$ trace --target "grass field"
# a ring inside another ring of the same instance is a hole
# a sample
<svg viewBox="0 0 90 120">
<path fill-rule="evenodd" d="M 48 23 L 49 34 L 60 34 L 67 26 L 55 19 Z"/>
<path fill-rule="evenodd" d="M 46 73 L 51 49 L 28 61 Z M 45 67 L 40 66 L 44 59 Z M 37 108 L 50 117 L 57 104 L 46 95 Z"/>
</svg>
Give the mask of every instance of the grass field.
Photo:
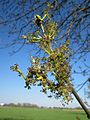
<svg viewBox="0 0 90 120">
<path fill-rule="evenodd" d="M 75 111 L 68 110 L 54 109 L 46 109 L 32 108 L 16 107 L 0 107 L 0 120 L 88 120 L 84 112 L 82 111 L 77 111 L 79 110 Z"/>
</svg>

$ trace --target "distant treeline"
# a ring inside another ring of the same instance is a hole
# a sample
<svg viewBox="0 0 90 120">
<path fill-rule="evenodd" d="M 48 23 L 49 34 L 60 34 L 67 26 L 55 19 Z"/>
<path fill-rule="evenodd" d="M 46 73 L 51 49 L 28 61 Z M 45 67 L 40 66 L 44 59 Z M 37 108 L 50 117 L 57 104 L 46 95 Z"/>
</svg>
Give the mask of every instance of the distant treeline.
<svg viewBox="0 0 90 120">
<path fill-rule="evenodd" d="M 0 106 L 5 106 L 9 107 L 7 106 L 14 107 L 24 107 L 37 108 L 42 108 L 43 110 L 43 108 L 56 109 L 64 110 L 67 109 L 67 110 L 71 109 L 74 110 L 72 109 L 76 110 L 74 109 L 81 110 L 83 109 L 80 107 L 71 108 L 65 107 L 45 107 L 43 106 L 39 107 L 38 105 L 29 103 L 16 103 L 18 104 L 14 103 L 1 103 Z"/>
<path fill-rule="evenodd" d="M 9 104 L 6 103 L 2 105 L 0 105 L 1 106 L 5 106 L 18 107 L 30 107 L 35 108 L 39 108 L 39 106 L 35 104 L 25 103 L 16 103 L 18 104 L 12 103 L 7 103 Z"/>
</svg>

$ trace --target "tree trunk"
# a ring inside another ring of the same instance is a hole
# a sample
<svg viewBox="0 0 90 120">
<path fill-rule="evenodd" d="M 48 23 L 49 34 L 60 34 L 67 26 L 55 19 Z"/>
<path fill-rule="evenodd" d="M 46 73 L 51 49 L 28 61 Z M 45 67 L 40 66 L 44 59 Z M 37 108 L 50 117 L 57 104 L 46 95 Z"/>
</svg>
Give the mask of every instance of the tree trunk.
<svg viewBox="0 0 90 120">
<path fill-rule="evenodd" d="M 86 112 L 88 119 L 90 119 L 90 112 L 89 111 L 85 105 L 82 101 L 78 94 L 77 93 L 73 87 L 72 92 L 73 94 L 79 103 L 82 107 L 85 112 Z"/>
</svg>

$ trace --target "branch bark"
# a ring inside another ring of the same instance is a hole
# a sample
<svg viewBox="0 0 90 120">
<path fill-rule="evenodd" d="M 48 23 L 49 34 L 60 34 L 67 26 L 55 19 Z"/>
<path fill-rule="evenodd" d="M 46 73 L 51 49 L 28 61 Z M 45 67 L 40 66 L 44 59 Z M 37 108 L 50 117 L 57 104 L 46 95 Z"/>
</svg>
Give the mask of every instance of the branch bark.
<svg viewBox="0 0 90 120">
<path fill-rule="evenodd" d="M 74 88 L 72 88 L 72 92 L 75 97 L 79 103 L 80 104 L 87 115 L 88 119 L 90 119 L 90 113 L 86 106 L 85 105 L 82 101 L 78 94 L 77 93 Z"/>
</svg>

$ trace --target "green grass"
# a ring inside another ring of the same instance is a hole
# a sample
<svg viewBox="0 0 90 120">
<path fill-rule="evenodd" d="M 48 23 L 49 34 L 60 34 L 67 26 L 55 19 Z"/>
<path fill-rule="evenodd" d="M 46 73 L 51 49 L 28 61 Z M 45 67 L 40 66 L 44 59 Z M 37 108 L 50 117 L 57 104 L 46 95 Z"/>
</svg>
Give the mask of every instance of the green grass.
<svg viewBox="0 0 90 120">
<path fill-rule="evenodd" d="M 82 111 L 75 111 L 69 110 L 53 109 L 45 109 L 31 108 L 15 107 L 0 107 L 0 120 L 88 120 L 84 112 Z M 79 118 L 81 119 L 78 119 Z"/>
</svg>

